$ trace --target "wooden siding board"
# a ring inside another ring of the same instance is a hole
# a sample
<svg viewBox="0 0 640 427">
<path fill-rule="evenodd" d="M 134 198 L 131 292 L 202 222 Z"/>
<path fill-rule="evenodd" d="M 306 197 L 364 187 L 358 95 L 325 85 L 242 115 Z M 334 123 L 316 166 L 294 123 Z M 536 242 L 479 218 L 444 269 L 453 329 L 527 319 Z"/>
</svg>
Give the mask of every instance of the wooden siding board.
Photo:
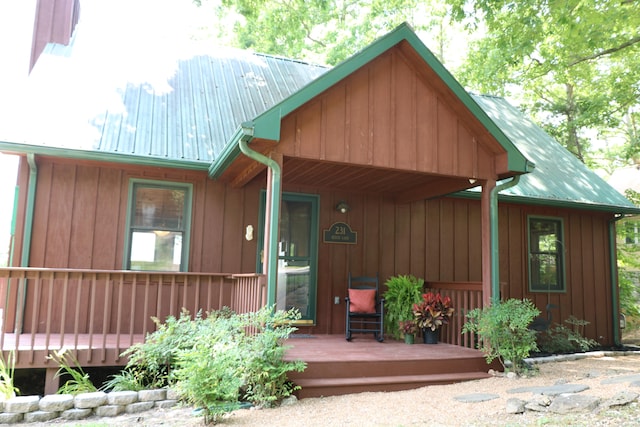
<svg viewBox="0 0 640 427">
<path fill-rule="evenodd" d="M 322 116 L 322 102 L 314 101 L 300 111 L 297 118 L 297 124 L 294 155 L 306 158 L 319 158 L 321 149 L 320 143 Z"/>
<path fill-rule="evenodd" d="M 324 148 L 326 159 L 332 161 L 344 161 L 347 155 L 346 148 L 346 134 L 347 115 L 346 106 L 346 87 L 341 84 L 327 93 L 324 99 L 326 107 L 324 111 L 327 117 L 324 132 L 326 135 L 326 145 Z"/>
<path fill-rule="evenodd" d="M 396 225 L 394 241 L 395 239 L 395 261 L 394 265 L 395 271 L 399 274 L 407 274 L 412 271 L 410 262 L 411 256 L 411 239 L 410 241 L 411 225 L 410 219 L 411 213 L 411 208 L 409 204 L 405 204 L 396 206 Z"/>
<path fill-rule="evenodd" d="M 369 94 L 368 85 L 369 81 L 368 68 L 363 68 L 352 75 L 349 82 L 348 103 L 349 127 L 347 133 L 347 137 L 349 141 L 349 145 L 348 161 L 357 164 L 367 164 L 367 145 L 369 141 L 368 134 L 368 114 Z"/>
<path fill-rule="evenodd" d="M 204 226 L 202 230 L 202 258 L 201 263 L 203 271 L 216 272 L 223 272 L 223 240 L 225 224 L 225 210 L 226 188 L 218 182 L 212 181 L 206 181 L 205 188 L 205 196 L 204 208 L 206 213 L 205 217 Z M 196 233 L 200 230 L 193 230 L 192 233 Z M 261 228 L 257 227 L 256 233 Z"/>
<path fill-rule="evenodd" d="M 73 196 L 75 189 L 75 183 L 76 177 L 75 168 L 66 167 L 57 164 L 52 167 L 51 195 L 49 216 L 56 218 L 55 226 L 49 227 L 47 231 L 46 243 L 46 254 L 45 263 L 53 268 L 69 266 L 69 255 L 71 227 L 73 208 Z"/>
<path fill-rule="evenodd" d="M 438 159 L 437 157 L 438 171 L 442 174 L 451 175 L 455 175 L 455 153 L 457 153 L 457 137 L 456 133 L 457 127 L 457 118 L 451 109 L 443 102 L 439 99 L 438 104 Z"/>
<path fill-rule="evenodd" d="M 393 97 L 391 71 L 392 65 L 390 56 L 385 56 L 376 67 L 373 67 L 370 73 L 370 96 L 372 100 L 370 104 L 370 115 L 371 119 L 369 124 L 371 140 L 372 157 L 371 162 L 376 165 L 384 167 L 390 167 L 394 154 L 391 135 L 393 123 L 391 119 L 392 115 L 393 103 L 388 101 Z"/>
<path fill-rule="evenodd" d="M 441 280 L 440 275 L 440 259 L 442 255 L 440 249 L 440 227 L 441 229 L 440 218 L 441 211 L 440 208 L 441 200 L 434 200 L 430 201 L 426 201 L 427 205 L 426 216 L 426 239 L 427 245 L 426 256 L 425 281 L 437 281 Z"/>
<path fill-rule="evenodd" d="M 455 267 L 454 262 L 455 252 L 455 248 L 453 240 L 454 232 L 454 213 L 452 201 L 449 199 L 444 199 L 441 204 L 440 221 L 441 225 L 439 238 L 440 246 L 440 281 L 454 281 L 454 274 Z"/>
<path fill-rule="evenodd" d="M 120 269 L 125 267 L 122 264 L 122 258 L 118 259 L 117 254 L 118 239 L 113 237 L 120 235 L 125 226 L 121 224 L 122 217 L 119 213 L 127 207 L 122 206 L 127 202 L 122 200 L 121 188 L 125 185 L 121 171 L 115 169 L 101 168 L 100 171 L 96 202 L 96 228 L 94 231 L 94 244 L 92 250 L 93 255 L 91 268 L 98 269 Z"/>
<path fill-rule="evenodd" d="M 414 272 L 424 272 L 426 255 L 425 230 L 426 225 L 424 220 L 425 216 L 425 207 L 424 202 L 418 202 L 410 205 L 411 209 L 410 211 L 411 215 L 410 232 L 409 238 L 411 247 L 410 250 L 410 267 L 409 271 Z"/>
<path fill-rule="evenodd" d="M 393 165 L 396 169 L 416 170 L 416 142 L 414 130 L 416 125 L 416 80 L 415 76 L 408 67 L 397 61 L 396 66 L 394 70 L 396 75 L 394 90 L 394 98 L 392 101 L 395 107 L 395 114 L 393 118 L 395 129 L 395 161 Z"/>
<path fill-rule="evenodd" d="M 72 206 L 71 215 L 71 231 L 68 266 L 72 268 L 91 268 L 94 243 L 94 237 L 96 228 L 96 204 L 99 174 L 99 169 L 82 166 L 77 166 L 75 193 L 71 202 Z"/>
<path fill-rule="evenodd" d="M 454 252 L 454 268 L 453 275 L 455 281 L 469 281 L 469 217 L 466 205 L 462 203 L 454 203 L 454 223 L 455 225 L 453 239 L 455 251 Z"/>
<path fill-rule="evenodd" d="M 437 103 L 437 98 L 431 89 L 427 85 L 421 84 L 417 84 L 416 96 L 419 101 L 416 106 L 417 124 L 416 136 L 417 142 L 416 156 L 417 158 L 417 169 L 429 172 L 434 172 L 438 170 L 438 165 L 436 160 L 438 155 L 438 142 Z"/>
</svg>

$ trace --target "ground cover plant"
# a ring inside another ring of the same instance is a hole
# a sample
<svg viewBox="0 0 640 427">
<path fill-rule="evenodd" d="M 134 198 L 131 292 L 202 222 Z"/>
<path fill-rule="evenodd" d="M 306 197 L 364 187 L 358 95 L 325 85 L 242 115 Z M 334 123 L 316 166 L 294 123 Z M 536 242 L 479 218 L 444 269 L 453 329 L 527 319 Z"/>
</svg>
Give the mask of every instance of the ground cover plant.
<svg viewBox="0 0 640 427">
<path fill-rule="evenodd" d="M 171 316 L 163 323 L 156 319 L 157 331 L 148 335 L 144 343 L 136 344 L 122 354 L 129 357 L 129 362 L 123 371 L 105 384 L 104 390 L 134 390 L 172 386 L 185 401 L 201 409 L 207 423 L 217 423 L 224 413 L 234 410 L 244 401 L 257 406 L 273 406 L 296 390 L 296 386 L 287 380 L 287 371 L 303 371 L 307 365 L 301 361 L 284 361 L 286 348 L 282 343 L 296 329 L 291 323 L 301 317 L 297 310 L 277 311 L 272 307 L 266 307 L 256 312 L 239 315 L 228 309 L 210 312 L 206 317 L 199 313 L 192 317 L 186 310 L 177 318 Z"/>
</svg>

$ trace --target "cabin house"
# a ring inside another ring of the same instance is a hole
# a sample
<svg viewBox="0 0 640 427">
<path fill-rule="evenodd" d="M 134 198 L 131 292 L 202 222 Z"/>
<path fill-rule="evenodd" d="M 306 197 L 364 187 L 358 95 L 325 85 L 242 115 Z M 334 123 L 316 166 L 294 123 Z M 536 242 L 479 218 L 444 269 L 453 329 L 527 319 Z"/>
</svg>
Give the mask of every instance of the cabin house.
<svg viewBox="0 0 640 427">
<path fill-rule="evenodd" d="M 458 332 L 466 311 L 498 299 L 527 298 L 556 322 L 572 316 L 589 321 L 584 334 L 604 345 L 615 345 L 619 340 L 615 221 L 640 211 L 503 98 L 468 94 L 405 23 L 337 66 L 329 68 L 273 56 L 201 45 L 155 64 L 104 64 L 75 52 L 74 45 L 47 44 L 33 70 L 24 102 L 0 123 L 0 152 L 20 155 L 11 266 L 0 270 L 3 348 L 25 349 L 17 367 L 47 367 L 46 353 L 57 345 L 73 348 L 84 366 L 125 364 L 118 354 L 153 328 L 150 317 L 227 307 L 250 311 L 266 304 L 301 310 L 300 334 L 344 336 L 346 276 L 378 273 L 382 280 L 401 273 L 425 278 L 426 287 L 453 294 L 458 316 L 441 339 L 452 347 L 473 345 Z"/>
</svg>

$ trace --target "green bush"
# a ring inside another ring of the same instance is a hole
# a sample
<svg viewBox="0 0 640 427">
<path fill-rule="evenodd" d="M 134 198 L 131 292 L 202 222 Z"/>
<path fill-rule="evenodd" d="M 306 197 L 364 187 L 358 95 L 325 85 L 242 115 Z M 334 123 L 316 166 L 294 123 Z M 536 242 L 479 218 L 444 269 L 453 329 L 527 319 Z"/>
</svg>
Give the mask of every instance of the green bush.
<svg viewBox="0 0 640 427">
<path fill-rule="evenodd" d="M 389 278 L 386 282 L 387 289 L 383 295 L 385 302 L 385 316 L 384 323 L 385 333 L 392 336 L 397 339 L 402 338 L 402 333 L 399 326 L 400 322 L 414 319 L 413 308 L 413 304 L 422 302 L 424 280 L 415 277 L 411 275 L 399 275 Z"/>
<path fill-rule="evenodd" d="M 571 316 L 563 322 L 570 326 L 561 325 L 557 323 L 551 328 L 538 334 L 537 344 L 541 352 L 556 354 L 557 353 L 566 353 L 579 351 L 584 352 L 598 345 L 595 340 L 584 337 L 584 328 L 589 322 Z"/>
<path fill-rule="evenodd" d="M 301 317 L 298 311 L 276 311 L 272 307 L 262 309 L 255 313 L 237 314 L 228 309 L 212 312 L 205 318 L 198 313 L 193 320 L 187 311 L 182 312 L 180 318 L 169 316 L 164 324 L 157 321 L 157 331 L 148 335 L 145 342 L 131 347 L 123 355 L 129 355 L 129 362 L 124 370 L 105 385 L 105 389 L 118 390 L 135 390 L 172 385 L 186 401 L 201 408 L 207 423 L 217 422 L 223 414 L 238 407 L 240 401 L 249 401 L 256 405 L 271 406 L 295 391 L 295 386 L 288 381 L 287 372 L 295 370 L 302 371 L 307 366 L 301 361 L 284 361 L 285 348 L 282 343 L 296 328 L 290 324 Z"/>
<path fill-rule="evenodd" d="M 532 351 L 538 351 L 535 331 L 529 329 L 530 322 L 541 313 L 530 300 L 509 299 L 505 301 L 501 301 L 483 309 L 475 309 L 466 314 L 469 321 L 465 323 L 462 329 L 463 333 L 471 332 L 478 335 L 478 348 L 484 352 L 488 364 L 497 358 L 507 371 L 507 360 L 514 372 L 519 373 L 525 368 L 524 359 L 529 356 Z"/>
</svg>

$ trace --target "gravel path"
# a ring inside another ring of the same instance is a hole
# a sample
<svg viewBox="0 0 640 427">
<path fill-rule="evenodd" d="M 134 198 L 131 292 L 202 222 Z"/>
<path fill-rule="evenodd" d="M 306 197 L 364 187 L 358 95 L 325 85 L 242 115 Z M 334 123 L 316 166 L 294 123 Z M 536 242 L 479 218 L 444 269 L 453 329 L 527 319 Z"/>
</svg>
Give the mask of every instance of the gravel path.
<svg viewBox="0 0 640 427">
<path fill-rule="evenodd" d="M 531 394 L 516 394 L 508 392 L 516 388 L 535 386 L 547 386 L 566 383 L 588 385 L 589 389 L 581 393 L 608 399 L 624 389 L 640 392 L 640 387 L 634 388 L 627 383 L 603 384 L 603 380 L 624 375 L 640 374 L 640 354 L 607 356 L 602 354 L 596 354 L 586 358 L 540 364 L 538 375 L 526 378 L 508 378 L 499 374 L 492 378 L 448 385 L 430 386 L 412 390 L 396 392 L 362 393 L 349 395 L 304 399 L 293 404 L 272 409 L 249 409 L 239 410 L 227 415 L 221 425 L 234 426 L 303 426 L 307 427 L 324 426 L 473 426 L 635 426 L 640 425 L 640 406 L 637 401 L 624 407 L 616 407 L 597 413 L 586 413 L 563 415 L 529 412 L 522 414 L 507 414 L 505 410 L 507 398 L 516 397 L 526 400 Z M 93 418 L 73 423 L 56 421 L 45 424 L 71 426 L 90 425 L 94 427 L 138 425 L 145 426 L 192 426 L 203 425 L 203 418 L 194 416 L 191 408 L 176 408 L 108 418 Z M 483 402 L 467 403 L 456 401 L 455 397 L 472 393 L 490 393 L 500 395 L 497 399 Z"/>
</svg>

